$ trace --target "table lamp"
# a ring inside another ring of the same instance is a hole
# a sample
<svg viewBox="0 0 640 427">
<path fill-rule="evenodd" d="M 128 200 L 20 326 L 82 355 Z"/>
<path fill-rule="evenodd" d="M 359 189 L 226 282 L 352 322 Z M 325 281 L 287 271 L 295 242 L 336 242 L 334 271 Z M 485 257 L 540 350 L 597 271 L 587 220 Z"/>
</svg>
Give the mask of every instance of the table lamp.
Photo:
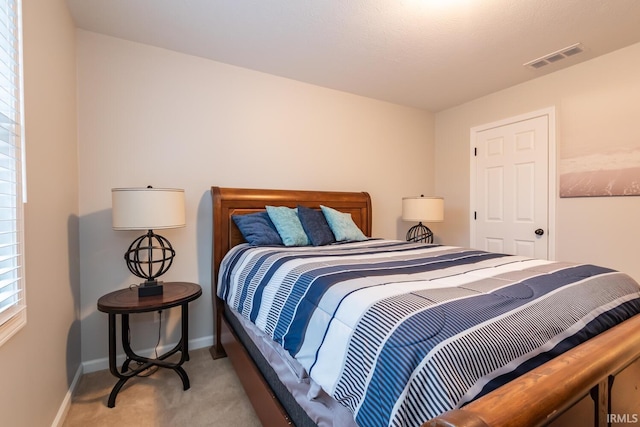
<svg viewBox="0 0 640 427">
<path fill-rule="evenodd" d="M 405 221 L 418 221 L 419 223 L 410 228 L 406 236 L 406 241 L 433 243 L 433 233 L 429 228 L 422 224 L 422 222 L 442 222 L 444 215 L 444 201 L 442 197 L 425 197 L 422 195 L 418 197 L 404 197 L 402 200 L 402 219 Z"/>
<path fill-rule="evenodd" d="M 114 230 L 147 230 L 147 233 L 137 238 L 129 247 L 124 256 L 128 269 L 136 276 L 146 280 L 138 286 L 138 297 L 159 295 L 163 293 L 162 283 L 156 279 L 169 270 L 176 253 L 167 239 L 153 232 L 154 229 L 166 229 L 182 227 L 186 226 L 185 215 L 184 189 L 154 188 L 150 186 L 146 188 L 112 188 L 112 225 Z"/>
</svg>

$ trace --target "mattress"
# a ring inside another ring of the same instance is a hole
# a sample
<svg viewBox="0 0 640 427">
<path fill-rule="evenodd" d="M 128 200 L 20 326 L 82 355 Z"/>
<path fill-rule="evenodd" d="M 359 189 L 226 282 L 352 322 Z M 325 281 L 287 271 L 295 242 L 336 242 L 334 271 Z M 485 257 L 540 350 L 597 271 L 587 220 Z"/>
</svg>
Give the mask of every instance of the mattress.
<svg viewBox="0 0 640 427">
<path fill-rule="evenodd" d="M 272 389 L 281 401 L 288 399 L 290 404 L 286 407 L 291 408 L 291 399 L 295 402 L 293 408 L 304 413 L 296 416 L 302 426 L 333 427 L 357 427 L 351 412 L 328 395 L 308 376 L 305 370 L 298 362 L 254 325 L 234 310 L 229 310 L 227 319 L 233 326 L 240 340 L 245 346 L 257 365 L 264 371 L 268 371 L 269 380 L 279 382 L 286 392 L 276 388 Z M 265 369 L 264 363 L 268 365 Z"/>
<path fill-rule="evenodd" d="M 306 394 L 309 399 L 320 398 L 324 392 L 348 410 L 357 424 L 363 426 L 415 426 L 447 410 L 462 406 L 605 330 L 640 312 L 640 286 L 627 275 L 599 266 L 548 261 L 448 246 L 417 244 L 391 240 L 372 239 L 368 241 L 318 247 L 253 247 L 245 244 L 234 247 L 222 262 L 218 283 L 218 294 L 238 316 L 251 323 L 287 357 L 295 360 L 298 379 L 307 378 L 316 386 Z"/>
</svg>

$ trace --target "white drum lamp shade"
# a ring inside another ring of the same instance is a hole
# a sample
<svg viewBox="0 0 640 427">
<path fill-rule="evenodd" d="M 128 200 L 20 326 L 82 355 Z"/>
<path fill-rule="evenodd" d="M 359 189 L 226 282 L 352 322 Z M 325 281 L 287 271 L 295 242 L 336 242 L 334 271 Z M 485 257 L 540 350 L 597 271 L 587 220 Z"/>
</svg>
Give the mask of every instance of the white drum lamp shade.
<svg viewBox="0 0 640 427">
<path fill-rule="evenodd" d="M 416 196 L 414 197 L 404 197 L 402 200 L 402 219 L 405 221 L 416 221 L 419 223 L 409 229 L 406 238 L 407 241 L 433 243 L 433 234 L 431 230 L 422 224 L 422 222 L 442 222 L 444 219 L 444 201 L 442 197 L 432 197 Z"/>
<path fill-rule="evenodd" d="M 402 219 L 405 221 L 432 222 L 442 222 L 444 218 L 444 201 L 442 197 L 429 197 L 417 196 L 415 197 L 404 197 L 402 200 Z"/>
<path fill-rule="evenodd" d="M 180 189 L 154 188 L 146 188 L 112 188 L 112 225 L 114 230 L 147 230 L 146 234 L 139 237 L 130 245 L 124 256 L 127 266 L 131 273 L 146 280 L 138 288 L 139 297 L 153 296 L 163 294 L 163 288 L 156 278 L 167 272 L 172 263 L 176 253 L 167 239 L 154 233 L 153 229 L 166 229 L 182 227 L 186 226 L 184 190 Z"/>
<path fill-rule="evenodd" d="M 113 213 L 112 224 L 114 230 L 144 230 L 177 228 L 186 226 L 185 211 L 184 189 L 152 188 L 113 188 L 112 193 L 112 209 Z"/>
</svg>

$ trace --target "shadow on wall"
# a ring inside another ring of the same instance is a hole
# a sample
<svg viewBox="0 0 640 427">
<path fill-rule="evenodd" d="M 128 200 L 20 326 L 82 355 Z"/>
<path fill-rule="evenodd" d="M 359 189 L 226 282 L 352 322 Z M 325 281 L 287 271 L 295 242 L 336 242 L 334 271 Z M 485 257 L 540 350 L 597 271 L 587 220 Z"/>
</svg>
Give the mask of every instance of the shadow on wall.
<svg viewBox="0 0 640 427">
<path fill-rule="evenodd" d="M 198 281 L 203 290 L 203 296 L 210 295 L 213 284 L 211 267 L 212 253 L 212 231 L 213 225 L 211 192 L 209 187 L 201 195 L 198 205 L 196 223 L 196 237 L 198 269 Z"/>
<path fill-rule="evenodd" d="M 66 357 L 67 385 L 71 386 L 74 377 L 81 363 L 81 339 L 80 316 L 80 279 L 79 250 L 79 218 L 75 215 L 70 215 L 68 219 L 67 229 L 68 237 L 69 283 L 71 294 L 73 298 L 74 319 L 69 328 L 67 338 Z"/>
</svg>

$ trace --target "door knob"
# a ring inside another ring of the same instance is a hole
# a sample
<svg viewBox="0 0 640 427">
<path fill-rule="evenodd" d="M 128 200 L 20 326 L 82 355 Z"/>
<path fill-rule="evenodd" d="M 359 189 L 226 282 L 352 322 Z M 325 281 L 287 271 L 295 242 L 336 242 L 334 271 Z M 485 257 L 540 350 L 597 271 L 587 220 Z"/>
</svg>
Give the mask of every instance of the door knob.
<svg viewBox="0 0 640 427">
<path fill-rule="evenodd" d="M 538 229 L 536 229 L 535 232 L 536 235 L 541 236 L 544 234 L 544 230 L 540 228 Z"/>
</svg>

